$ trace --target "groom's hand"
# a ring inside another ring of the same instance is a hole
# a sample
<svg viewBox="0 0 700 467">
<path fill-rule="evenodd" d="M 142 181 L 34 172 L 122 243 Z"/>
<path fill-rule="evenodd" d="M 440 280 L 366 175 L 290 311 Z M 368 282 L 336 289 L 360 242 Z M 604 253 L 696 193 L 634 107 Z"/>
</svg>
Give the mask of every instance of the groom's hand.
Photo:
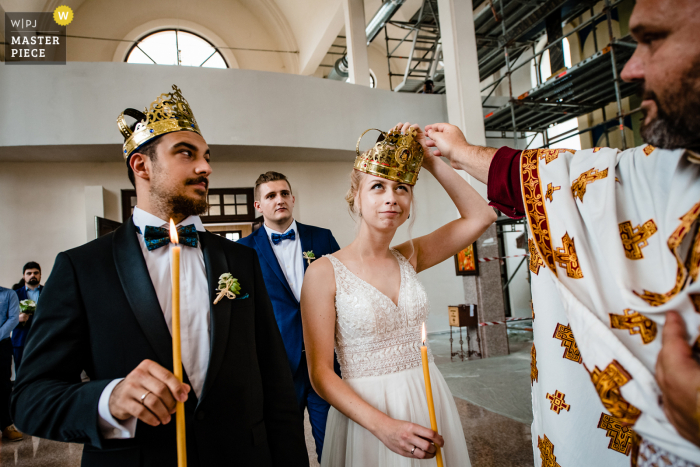
<svg viewBox="0 0 700 467">
<path fill-rule="evenodd" d="M 124 420 L 135 417 L 147 424 L 153 426 L 168 423 L 176 409 L 176 403 L 186 401 L 190 390 L 189 385 L 182 383 L 169 371 L 151 360 L 144 360 L 139 366 L 130 373 L 113 390 L 109 400 L 109 411 L 118 420 Z"/>
</svg>

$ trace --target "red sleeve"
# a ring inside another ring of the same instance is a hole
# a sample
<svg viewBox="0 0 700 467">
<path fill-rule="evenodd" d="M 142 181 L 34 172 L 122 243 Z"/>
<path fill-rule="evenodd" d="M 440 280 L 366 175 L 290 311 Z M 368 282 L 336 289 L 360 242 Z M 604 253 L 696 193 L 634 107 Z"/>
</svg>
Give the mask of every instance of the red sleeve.
<svg viewBox="0 0 700 467">
<path fill-rule="evenodd" d="M 525 213 L 521 190 L 520 175 L 520 156 L 522 151 L 509 148 L 504 146 L 498 149 L 491 162 L 488 175 L 487 194 L 490 206 L 495 207 L 509 217 L 517 219 L 524 217 Z"/>
</svg>

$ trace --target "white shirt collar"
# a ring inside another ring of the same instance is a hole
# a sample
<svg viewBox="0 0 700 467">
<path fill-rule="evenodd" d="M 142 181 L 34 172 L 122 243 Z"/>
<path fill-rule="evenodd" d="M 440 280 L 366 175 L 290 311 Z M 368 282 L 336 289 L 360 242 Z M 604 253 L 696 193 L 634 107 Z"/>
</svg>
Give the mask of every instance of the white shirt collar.
<svg viewBox="0 0 700 467">
<path fill-rule="evenodd" d="M 295 230 L 295 238 L 298 238 L 298 232 L 297 227 L 296 220 L 293 220 L 293 221 L 287 229 L 281 234 L 285 234 L 288 232 L 293 229 Z M 264 227 L 270 241 L 272 241 L 272 234 L 280 234 L 280 232 L 275 231 L 269 228 L 263 223 L 263 227 Z"/>
<path fill-rule="evenodd" d="M 134 223 L 143 233 L 146 226 L 161 227 L 167 227 L 170 221 L 165 221 L 156 216 L 145 211 L 135 206 L 132 217 Z M 199 216 L 191 215 L 176 225 L 176 227 L 181 225 L 185 226 L 193 224 L 198 232 L 205 232 L 203 224 Z"/>
</svg>

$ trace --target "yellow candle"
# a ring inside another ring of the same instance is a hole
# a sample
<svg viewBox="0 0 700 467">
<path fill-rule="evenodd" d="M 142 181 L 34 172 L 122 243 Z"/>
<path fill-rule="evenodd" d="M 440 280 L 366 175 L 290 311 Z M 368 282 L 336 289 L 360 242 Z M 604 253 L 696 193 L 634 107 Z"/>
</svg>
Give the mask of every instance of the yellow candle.
<svg viewBox="0 0 700 467">
<path fill-rule="evenodd" d="M 433 398 L 432 391 L 429 369 L 429 363 L 427 349 L 425 344 L 426 338 L 425 324 L 423 322 L 422 333 L 422 338 L 423 344 L 421 348 L 422 363 L 426 390 L 426 394 L 430 420 L 432 430 L 437 433 L 438 431 Z M 436 445 L 436 459 L 438 467 L 443 467 L 443 465 L 440 447 Z"/>
<path fill-rule="evenodd" d="M 172 282 L 172 314 L 173 370 L 174 375 L 181 383 L 183 380 L 181 349 L 180 303 L 180 250 L 176 228 L 172 218 L 170 221 L 170 230 L 171 242 L 176 245 L 171 248 L 172 258 L 171 262 Z M 181 402 L 177 402 L 176 411 L 176 433 L 177 445 L 178 467 L 187 467 L 187 462 L 186 449 L 184 404 Z"/>
</svg>

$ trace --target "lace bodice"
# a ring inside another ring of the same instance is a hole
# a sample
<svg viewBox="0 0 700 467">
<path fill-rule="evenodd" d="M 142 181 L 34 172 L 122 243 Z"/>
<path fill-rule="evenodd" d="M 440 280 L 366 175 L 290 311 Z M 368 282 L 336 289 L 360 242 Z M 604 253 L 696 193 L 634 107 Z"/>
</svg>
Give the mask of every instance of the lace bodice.
<svg viewBox="0 0 700 467">
<path fill-rule="evenodd" d="M 333 265 L 336 284 L 335 306 L 336 310 L 335 346 L 342 373 L 344 379 L 381 375 L 393 373 L 422 365 L 420 352 L 422 323 L 428 319 L 429 307 L 426 292 L 417 278 L 417 274 L 406 258 L 399 251 L 391 250 L 400 265 L 401 277 L 398 306 L 393 303 L 391 299 L 347 269 L 342 262 L 330 255 L 326 255 Z M 434 361 L 429 349 L 429 361 Z"/>
</svg>

